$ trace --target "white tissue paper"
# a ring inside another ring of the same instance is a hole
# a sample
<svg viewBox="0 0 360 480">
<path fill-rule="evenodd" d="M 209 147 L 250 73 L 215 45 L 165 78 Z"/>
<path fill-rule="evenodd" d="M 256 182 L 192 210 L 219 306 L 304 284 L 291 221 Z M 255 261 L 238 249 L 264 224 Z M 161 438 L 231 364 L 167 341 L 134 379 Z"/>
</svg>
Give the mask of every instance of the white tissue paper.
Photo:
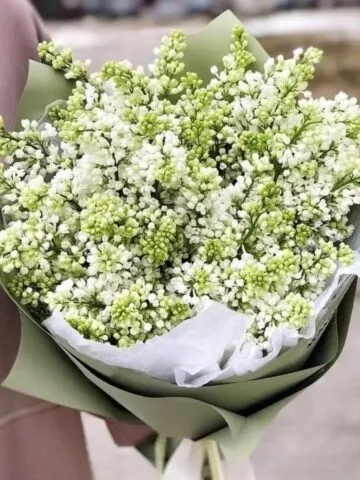
<svg viewBox="0 0 360 480">
<path fill-rule="evenodd" d="M 122 367 L 141 372 L 149 376 L 185 387 L 198 387 L 235 376 L 240 376 L 256 371 L 275 358 L 285 349 L 296 345 L 301 338 L 311 338 L 315 334 L 317 318 L 323 313 L 345 276 L 360 275 L 360 255 L 358 255 L 354 264 L 346 268 L 339 268 L 326 289 L 315 303 L 316 313 L 307 328 L 299 332 L 295 329 L 280 326 L 273 332 L 270 352 L 265 356 L 260 348 L 252 342 L 246 340 L 246 333 L 250 320 L 247 316 L 237 313 L 218 303 L 212 302 L 208 308 L 196 316 L 184 322 L 165 335 L 155 338 L 144 344 L 138 344 L 128 348 L 121 348 L 85 339 L 65 321 L 61 313 L 56 312 L 43 323 L 52 335 L 64 341 L 76 350 L 89 357 L 115 367 Z"/>
</svg>

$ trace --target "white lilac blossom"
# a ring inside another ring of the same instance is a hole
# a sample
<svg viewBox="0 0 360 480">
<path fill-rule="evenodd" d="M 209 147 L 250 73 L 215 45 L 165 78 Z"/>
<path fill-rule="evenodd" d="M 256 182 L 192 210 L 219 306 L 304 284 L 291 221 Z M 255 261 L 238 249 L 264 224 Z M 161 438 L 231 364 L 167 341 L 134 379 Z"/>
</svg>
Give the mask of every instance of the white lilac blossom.
<svg viewBox="0 0 360 480">
<path fill-rule="evenodd" d="M 148 75 L 143 68 L 134 69 L 129 62 L 109 62 L 98 72 L 90 75 L 87 64 L 73 61 L 71 50 L 61 50 L 52 43 L 42 43 L 38 49 L 42 59 L 75 83 L 69 100 L 52 105 L 43 123 L 24 121 L 22 132 L 7 132 L 0 123 L 0 155 L 7 157 L 6 166 L 1 168 L 0 189 L 5 227 L 0 234 L 0 265 L 13 295 L 39 319 L 60 310 L 67 321 L 85 337 L 124 347 L 161 335 L 202 310 L 211 299 L 252 317 L 248 335 L 265 350 L 269 347 L 269 334 L 281 325 L 302 329 L 307 326 L 313 312 L 313 303 L 339 264 L 351 264 L 354 252 L 343 243 L 353 230 L 347 219 L 352 205 L 360 203 L 360 110 L 356 101 L 341 93 L 331 100 L 313 98 L 306 88 L 322 55 L 318 49 L 296 50 L 292 58 L 268 59 L 263 74 L 250 70 L 255 58 L 248 52 L 246 34 L 241 27 L 235 27 L 230 52 L 224 57 L 222 67 L 211 68 L 212 79 L 206 86 L 196 73 L 186 72 L 183 61 L 186 42 L 183 32 L 174 32 L 164 39 Z"/>
</svg>

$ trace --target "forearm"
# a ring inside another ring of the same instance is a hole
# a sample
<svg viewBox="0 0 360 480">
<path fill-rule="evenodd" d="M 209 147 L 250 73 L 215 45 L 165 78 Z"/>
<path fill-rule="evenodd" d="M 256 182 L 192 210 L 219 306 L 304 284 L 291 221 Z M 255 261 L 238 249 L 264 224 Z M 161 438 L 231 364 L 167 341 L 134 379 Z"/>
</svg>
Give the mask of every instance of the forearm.
<svg viewBox="0 0 360 480">
<path fill-rule="evenodd" d="M 27 79 L 28 65 L 29 58 L 37 58 L 37 43 L 45 36 L 41 22 L 31 5 L 25 0 L 0 0 L 0 115 L 4 117 L 7 127 L 11 128 L 15 122 L 17 106 Z M 19 317 L 17 308 L 0 288 L 0 331 L 7 333 L 0 338 L 0 384 L 10 370 L 12 364 L 15 359 L 20 339 L 20 328 Z M 1 416 L 1 401 L 0 403 L 0 418 Z"/>
<path fill-rule="evenodd" d="M 37 44 L 46 37 L 43 26 L 40 19 L 33 8 L 27 0 L 1 0 L 0 29 L 0 115 L 3 117 L 8 128 L 12 128 L 15 122 L 17 106 L 27 79 L 28 69 L 28 59 L 37 59 Z"/>
</svg>

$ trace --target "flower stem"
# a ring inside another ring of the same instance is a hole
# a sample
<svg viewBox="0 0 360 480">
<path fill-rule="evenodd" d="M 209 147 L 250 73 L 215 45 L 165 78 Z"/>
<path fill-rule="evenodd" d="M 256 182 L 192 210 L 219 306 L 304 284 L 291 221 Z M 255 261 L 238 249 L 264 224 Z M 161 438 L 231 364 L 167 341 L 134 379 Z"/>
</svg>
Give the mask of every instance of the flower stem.
<svg viewBox="0 0 360 480">
<path fill-rule="evenodd" d="M 209 440 L 205 442 L 205 451 L 207 455 L 210 471 L 211 476 L 211 480 L 225 480 L 222 464 L 220 451 L 217 443 L 213 440 Z"/>
<path fill-rule="evenodd" d="M 156 440 L 155 445 L 155 465 L 160 475 L 164 472 L 166 459 L 167 438 L 159 435 Z"/>
</svg>

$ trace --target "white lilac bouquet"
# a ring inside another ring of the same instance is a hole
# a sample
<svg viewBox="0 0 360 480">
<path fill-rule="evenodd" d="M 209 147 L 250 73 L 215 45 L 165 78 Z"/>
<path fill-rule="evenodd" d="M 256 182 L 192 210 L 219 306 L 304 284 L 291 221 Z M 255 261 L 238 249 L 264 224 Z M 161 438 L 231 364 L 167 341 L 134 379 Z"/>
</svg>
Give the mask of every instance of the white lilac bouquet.
<svg viewBox="0 0 360 480">
<path fill-rule="evenodd" d="M 357 241 L 347 244 L 355 229 L 349 218 L 352 208 L 360 203 L 360 109 L 357 101 L 340 92 L 334 99 L 314 98 L 307 89 L 322 53 L 314 48 L 296 50 L 292 58 L 266 59 L 261 71 L 252 70 L 257 59 L 248 47 L 248 35 L 242 26 L 234 25 L 230 44 L 218 65 L 210 68 L 208 81 L 186 67 L 187 37 L 178 30 L 164 38 L 150 69 L 134 68 L 128 61 L 108 62 L 97 73 L 89 73 L 89 64 L 73 60 L 71 50 L 61 49 L 51 42 L 39 45 L 40 60 L 62 74 L 72 87 L 67 99 L 50 104 L 41 120 L 22 120 L 20 132 L 9 132 L 0 124 L 0 155 L 7 157 L 0 176 L 1 199 L 4 227 L 0 234 L 0 265 L 7 290 L 29 317 L 41 323 L 89 379 L 124 407 L 163 434 L 198 439 L 224 426 L 206 414 L 198 425 L 186 418 L 187 428 L 180 430 L 167 420 L 165 429 L 150 415 L 142 413 L 152 407 L 134 407 L 121 389 L 165 397 L 190 397 L 237 414 L 258 409 L 276 395 L 292 392 L 284 375 L 290 371 L 302 372 L 316 346 L 334 323 L 333 316 L 350 284 L 344 275 L 357 273 Z M 271 375 L 278 387 L 259 395 L 252 392 L 246 406 L 236 392 L 231 393 L 232 406 L 218 400 L 226 387 Z M 202 395 L 206 388 L 219 388 L 214 400 Z M 293 391 L 306 377 L 291 384 Z"/>
</svg>

